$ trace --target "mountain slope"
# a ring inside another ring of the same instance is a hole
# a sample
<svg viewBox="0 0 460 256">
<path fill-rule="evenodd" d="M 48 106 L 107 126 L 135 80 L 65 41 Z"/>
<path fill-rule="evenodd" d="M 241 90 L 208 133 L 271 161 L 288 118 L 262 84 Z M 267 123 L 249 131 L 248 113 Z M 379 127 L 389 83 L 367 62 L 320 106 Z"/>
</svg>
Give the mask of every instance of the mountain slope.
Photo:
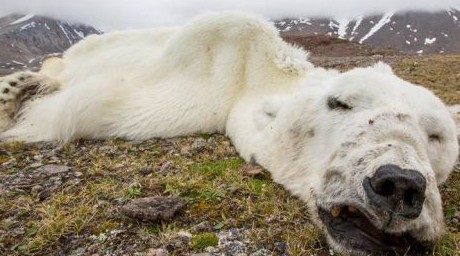
<svg viewBox="0 0 460 256">
<path fill-rule="evenodd" d="M 99 34 L 102 32 L 92 27 L 79 24 L 74 24 L 45 17 L 30 15 L 12 15 L 0 18 L 0 75 L 12 72 L 16 70 L 27 68 L 34 68 L 38 66 L 42 60 L 48 56 L 59 55 L 71 46 L 90 34 Z"/>
<path fill-rule="evenodd" d="M 412 11 L 411 12 L 397 13 L 390 12 L 380 15 L 362 17 L 357 17 L 353 19 L 329 19 L 323 18 L 313 19 L 301 18 L 280 20 L 274 23 L 284 35 L 328 35 L 360 43 L 381 47 L 390 47 L 408 53 L 435 53 L 460 54 L 460 10 L 452 8 L 447 10 L 433 13 Z"/>
</svg>

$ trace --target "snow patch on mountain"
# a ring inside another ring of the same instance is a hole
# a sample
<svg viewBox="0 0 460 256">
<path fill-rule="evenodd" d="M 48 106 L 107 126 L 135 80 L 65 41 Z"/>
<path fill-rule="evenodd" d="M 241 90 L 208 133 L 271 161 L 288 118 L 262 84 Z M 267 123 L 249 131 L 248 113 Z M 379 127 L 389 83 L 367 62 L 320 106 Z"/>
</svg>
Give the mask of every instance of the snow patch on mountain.
<svg viewBox="0 0 460 256">
<path fill-rule="evenodd" d="M 36 16 L 34 15 L 36 14 L 29 14 L 25 15 L 22 17 L 10 23 L 9 25 L 13 25 L 17 24 L 22 23 L 31 19 Z"/>
<path fill-rule="evenodd" d="M 436 43 L 437 38 L 435 37 L 433 38 L 425 38 L 425 40 L 424 44 L 426 45 L 430 45 L 434 43 L 435 41 Z"/>
<path fill-rule="evenodd" d="M 351 20 L 346 18 L 341 18 L 343 19 L 337 19 L 338 25 L 338 38 L 343 39 L 345 39 L 345 37 L 347 34 L 348 26 Z"/>
<path fill-rule="evenodd" d="M 389 12 L 383 15 L 383 16 L 375 26 L 371 28 L 371 30 L 363 37 L 359 40 L 359 43 L 363 43 L 365 41 L 373 35 L 378 31 L 384 26 L 391 21 L 391 19 L 394 14 L 394 12 Z"/>
</svg>

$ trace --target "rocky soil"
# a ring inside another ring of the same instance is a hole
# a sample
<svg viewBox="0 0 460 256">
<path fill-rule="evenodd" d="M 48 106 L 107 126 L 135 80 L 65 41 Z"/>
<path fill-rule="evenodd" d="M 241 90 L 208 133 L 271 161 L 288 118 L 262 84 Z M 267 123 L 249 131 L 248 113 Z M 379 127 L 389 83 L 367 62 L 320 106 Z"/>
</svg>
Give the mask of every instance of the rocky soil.
<svg viewBox="0 0 460 256">
<path fill-rule="evenodd" d="M 271 181 L 270 175 L 258 167 L 245 164 L 238 156 L 228 139 L 223 136 L 202 134 L 197 136 L 164 140 L 132 141 L 113 140 L 93 141 L 79 141 L 63 146 L 46 143 L 30 144 L 14 143 L 0 144 L 0 255 L 180 255 L 211 256 L 224 255 L 232 256 L 295 255 L 338 255 L 327 247 L 321 234 L 312 224 L 306 212 L 305 204 Z M 460 56 L 442 56 L 414 57 L 380 54 L 357 56 L 323 56 L 313 53 L 312 61 L 318 65 L 345 70 L 355 66 L 365 66 L 379 60 L 389 62 L 400 76 L 428 87 L 449 104 L 460 104 Z M 441 187 L 447 231 L 431 255 L 456 255 L 460 249 L 460 166 L 457 166 L 449 182 Z M 144 213 L 150 207 L 157 213 L 153 214 Z M 149 198 L 146 204 L 142 204 L 140 198 Z"/>
</svg>

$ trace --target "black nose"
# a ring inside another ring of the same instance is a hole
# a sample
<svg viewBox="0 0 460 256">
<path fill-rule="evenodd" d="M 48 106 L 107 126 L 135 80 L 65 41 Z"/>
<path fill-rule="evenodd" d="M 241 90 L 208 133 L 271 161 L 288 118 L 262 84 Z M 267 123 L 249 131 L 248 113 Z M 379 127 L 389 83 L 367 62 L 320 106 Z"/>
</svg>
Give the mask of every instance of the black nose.
<svg viewBox="0 0 460 256">
<path fill-rule="evenodd" d="M 373 177 L 364 179 L 363 185 L 367 196 L 372 204 L 384 211 L 407 218 L 412 219 L 417 218 L 420 214 L 423 207 L 423 203 L 425 199 L 426 179 L 418 172 L 413 170 L 403 169 L 395 165 L 384 165 L 377 169 Z"/>
</svg>

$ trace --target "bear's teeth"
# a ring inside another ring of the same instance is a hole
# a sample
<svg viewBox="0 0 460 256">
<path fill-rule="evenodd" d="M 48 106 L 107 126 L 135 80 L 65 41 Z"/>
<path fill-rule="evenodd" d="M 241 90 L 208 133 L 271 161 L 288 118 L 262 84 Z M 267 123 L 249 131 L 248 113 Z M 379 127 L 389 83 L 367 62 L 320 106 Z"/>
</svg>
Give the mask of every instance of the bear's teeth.
<svg viewBox="0 0 460 256">
<path fill-rule="evenodd" d="M 331 210 L 331 214 L 334 218 L 339 217 L 339 216 L 341 212 L 342 208 L 337 206 L 338 207 L 333 207 Z"/>
<path fill-rule="evenodd" d="M 349 206 L 348 205 L 347 210 L 352 213 L 357 213 L 359 210 L 356 208 L 352 206 Z"/>
</svg>

